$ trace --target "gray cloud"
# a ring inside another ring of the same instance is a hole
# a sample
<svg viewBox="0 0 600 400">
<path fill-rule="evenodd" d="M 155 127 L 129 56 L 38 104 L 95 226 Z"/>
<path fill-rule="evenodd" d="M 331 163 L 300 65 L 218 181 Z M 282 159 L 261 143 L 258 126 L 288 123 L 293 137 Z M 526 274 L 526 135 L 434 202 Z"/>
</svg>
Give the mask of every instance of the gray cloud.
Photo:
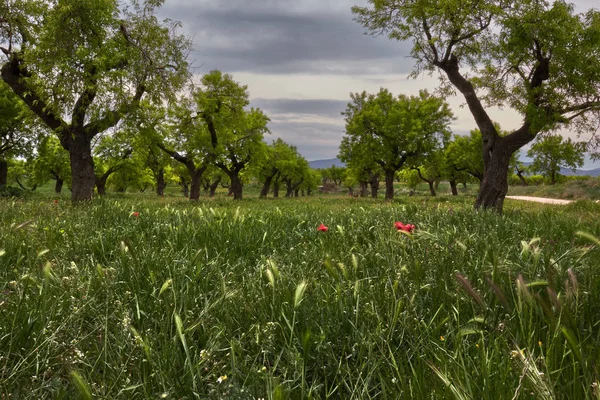
<svg viewBox="0 0 600 400">
<path fill-rule="evenodd" d="M 266 138 L 268 141 L 280 138 L 290 144 L 296 146 L 299 152 L 309 160 L 326 159 L 333 158 L 337 156 L 339 145 L 344 132 L 343 126 L 333 124 L 319 123 L 287 122 L 272 122 L 268 125 L 273 134 Z"/>
<path fill-rule="evenodd" d="M 195 48 L 193 55 L 196 65 L 202 65 L 201 70 L 219 69 L 229 72 L 250 72 L 268 74 L 304 73 L 371 75 L 410 72 L 413 62 L 406 58 L 410 47 L 406 44 L 390 41 L 383 38 L 374 38 L 363 34 L 364 28 L 354 21 L 349 8 L 355 3 L 351 1 L 340 2 L 343 6 L 324 3 L 305 10 L 296 10 L 283 7 L 281 1 L 254 2 L 228 1 L 224 2 L 205 2 L 201 5 L 168 3 L 161 11 L 161 16 L 182 21 L 184 29 L 193 36 Z M 305 1 L 298 4 L 312 4 Z"/>
<path fill-rule="evenodd" d="M 251 105 L 260 108 L 271 117 L 279 117 L 282 115 L 296 115 L 300 116 L 304 115 L 325 117 L 330 118 L 336 118 L 342 120 L 341 112 L 346 108 L 348 101 L 343 100 L 323 99 L 312 99 L 308 100 L 294 99 L 262 99 L 259 98 L 251 100 Z"/>
</svg>

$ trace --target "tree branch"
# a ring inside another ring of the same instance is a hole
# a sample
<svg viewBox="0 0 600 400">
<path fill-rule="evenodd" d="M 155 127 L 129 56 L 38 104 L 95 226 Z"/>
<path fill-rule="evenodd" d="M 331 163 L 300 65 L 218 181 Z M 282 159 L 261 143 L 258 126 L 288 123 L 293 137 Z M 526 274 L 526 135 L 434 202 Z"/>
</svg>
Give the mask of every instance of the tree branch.
<svg viewBox="0 0 600 400">
<path fill-rule="evenodd" d="M 68 128 L 68 124 L 63 121 L 60 117 L 53 113 L 48 105 L 26 82 L 26 78 L 32 76 L 23 64 L 23 60 L 19 58 L 16 54 L 12 54 L 11 59 L 1 67 L 1 77 L 11 88 L 15 94 L 25 102 L 30 110 L 40 117 L 48 127 L 61 136 L 66 134 Z"/>
</svg>

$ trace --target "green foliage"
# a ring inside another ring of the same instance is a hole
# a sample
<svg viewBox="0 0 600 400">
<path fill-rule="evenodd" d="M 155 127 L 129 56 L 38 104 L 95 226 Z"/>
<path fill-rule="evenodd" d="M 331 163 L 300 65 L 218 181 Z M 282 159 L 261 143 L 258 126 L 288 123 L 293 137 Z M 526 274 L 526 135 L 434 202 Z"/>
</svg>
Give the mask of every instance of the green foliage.
<svg viewBox="0 0 600 400">
<path fill-rule="evenodd" d="M 430 95 L 425 91 L 421 91 L 418 96 L 410 96 L 401 95 L 394 97 L 387 89 L 382 89 L 375 95 L 364 92 L 350 95 L 352 100 L 343 113 L 346 121 L 346 133 L 340 148 L 340 155 L 349 165 L 365 174 L 373 174 L 375 163 L 385 172 L 387 184 L 386 197 L 393 198 L 391 176 L 409 160 L 426 157 L 440 147 L 450 136 L 449 125 L 453 117 L 446 102 L 440 98 Z"/>
<path fill-rule="evenodd" d="M 70 169 L 69 153 L 62 147 L 58 139 L 53 136 L 44 137 L 37 149 L 37 156 L 33 162 L 33 181 L 38 185 L 42 185 L 51 179 L 56 180 L 61 180 L 69 183 L 71 178 Z"/>
<path fill-rule="evenodd" d="M 0 187 L 0 197 L 9 198 L 17 198 L 22 197 L 25 195 L 25 191 L 23 189 L 11 186 L 5 185 L 1 186 Z"/>
<path fill-rule="evenodd" d="M 32 151 L 33 143 L 37 137 L 32 122 L 32 116 L 26 106 L 1 79 L 0 81 L 0 158 L 5 160 L 14 156 L 30 156 Z"/>
<path fill-rule="evenodd" d="M 340 185 L 344 179 L 346 172 L 346 168 L 342 167 L 338 167 L 334 165 L 330 167 L 326 168 L 320 170 L 323 181 L 323 183 L 330 182 L 336 185 Z"/>
<path fill-rule="evenodd" d="M 584 154 L 587 148 L 587 143 L 583 142 L 574 143 L 569 137 L 566 141 L 560 135 L 547 135 L 534 143 L 526 155 L 534 159 L 530 169 L 535 172 L 541 172 L 551 179 L 552 184 L 556 183 L 561 167 L 575 169 L 582 166 L 584 162 Z"/>
<path fill-rule="evenodd" d="M 414 74 L 439 68 L 448 74 L 457 59 L 464 68 L 470 68 L 469 79 L 487 104 L 509 106 L 526 116 L 531 133 L 554 128 L 560 124 L 576 123 L 580 129 L 595 130 L 600 104 L 597 100 L 599 87 L 589 82 L 600 82 L 600 67 L 596 61 L 600 51 L 600 12 L 594 9 L 581 14 L 574 13 L 574 6 L 563 1 L 547 2 L 535 2 L 523 0 L 513 2 L 495 1 L 468 1 L 444 0 L 433 3 L 423 0 L 414 0 L 399 2 L 388 0 L 369 0 L 369 7 L 354 7 L 353 11 L 358 21 L 374 34 L 383 32 L 393 39 L 412 42 L 411 56 L 417 61 Z M 442 88 L 450 89 L 450 79 L 443 81 Z M 466 89 L 461 83 L 457 88 L 466 95 Z"/>
</svg>

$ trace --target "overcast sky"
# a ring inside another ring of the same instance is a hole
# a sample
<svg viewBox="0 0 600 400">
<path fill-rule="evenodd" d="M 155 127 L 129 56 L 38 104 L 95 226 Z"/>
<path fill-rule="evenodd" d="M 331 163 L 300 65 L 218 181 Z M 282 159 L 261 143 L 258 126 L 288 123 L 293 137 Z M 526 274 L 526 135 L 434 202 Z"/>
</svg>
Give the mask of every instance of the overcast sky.
<svg viewBox="0 0 600 400">
<path fill-rule="evenodd" d="M 367 0 L 166 0 L 159 16 L 183 22 L 183 31 L 193 39 L 194 49 L 190 59 L 197 75 L 216 69 L 232 74 L 235 80 L 248 86 L 251 97 L 251 105 L 263 109 L 271 119 L 270 127 L 272 140 L 278 137 L 293 145 L 309 160 L 336 158 L 345 123 L 340 113 L 345 109 L 351 92 L 376 92 L 383 86 L 395 93 L 416 94 L 419 89 L 435 90 L 437 78 L 426 76 L 415 79 L 407 79 L 414 63 L 408 56 L 410 44 L 366 35 L 363 27 L 354 21 L 350 8 L 354 5 L 366 5 Z M 474 120 L 459 97 L 448 99 L 457 118 L 452 127 L 455 133 L 464 134 L 475 127 Z M 490 115 L 507 130 L 519 126 L 522 117 L 511 111 L 491 110 Z M 598 0 L 576 0 L 577 10 L 582 11 L 598 5 Z M 594 164 L 587 162 L 585 168 L 600 167 L 600 162 Z"/>
</svg>

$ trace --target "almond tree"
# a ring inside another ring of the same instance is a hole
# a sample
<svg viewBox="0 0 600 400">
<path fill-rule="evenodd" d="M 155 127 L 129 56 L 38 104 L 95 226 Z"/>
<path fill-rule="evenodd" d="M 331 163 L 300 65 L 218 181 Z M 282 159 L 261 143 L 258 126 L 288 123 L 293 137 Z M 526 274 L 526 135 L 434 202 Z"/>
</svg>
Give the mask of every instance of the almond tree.
<svg viewBox="0 0 600 400">
<path fill-rule="evenodd" d="M 343 114 L 346 121 L 346 136 L 343 140 L 344 145 L 353 149 L 353 154 L 359 157 L 365 157 L 372 160 L 380 166 L 384 173 L 386 185 L 386 199 L 394 199 L 394 178 L 396 173 L 410 159 L 426 156 L 450 136 L 449 125 L 453 117 L 446 102 L 422 90 L 417 96 L 400 95 L 395 97 L 386 89 L 382 89 L 376 94 L 358 93 L 350 95 L 352 100 Z"/>
<path fill-rule="evenodd" d="M 530 169 L 535 172 L 540 172 L 546 174 L 551 180 L 551 184 L 555 184 L 560 171 L 561 167 L 570 168 L 574 170 L 584 164 L 584 154 L 587 148 L 587 143 L 583 142 L 574 142 L 569 138 L 565 140 L 560 135 L 548 135 L 536 141 L 526 155 L 534 159 Z"/>
<path fill-rule="evenodd" d="M 580 131 L 596 131 L 600 113 L 600 12 L 593 10 L 580 14 L 574 13 L 574 6 L 563 1 L 453 0 L 368 0 L 370 6 L 352 8 L 356 18 L 371 34 L 385 34 L 391 39 L 412 42 L 411 55 L 416 62 L 413 74 L 440 72 L 443 79 L 441 89 L 448 93 L 458 91 L 463 97 L 483 137 L 481 150 L 484 161 L 484 174 L 475 207 L 501 211 L 508 188 L 508 174 L 510 159 L 515 152 L 536 138 L 539 133 L 575 124 Z M 502 137 L 488 114 L 487 107 L 496 105 L 511 107 L 523 116 L 521 127 Z"/>
<path fill-rule="evenodd" d="M 95 182 L 94 165 L 91 149 L 92 140 L 99 134 L 116 125 L 135 108 L 144 96 L 158 102 L 178 90 L 188 77 L 186 58 L 190 44 L 186 38 L 176 34 L 177 23 L 159 22 L 153 11 L 162 4 L 161 0 L 133 0 L 122 2 L 111 0 L 82 1 L 78 0 L 57 0 L 29 1 L 0 2 L 0 50 L 5 57 L 0 63 L 1 78 L 11 88 L 59 139 L 63 147 L 69 151 L 72 181 L 72 201 L 92 199 Z"/>
</svg>

